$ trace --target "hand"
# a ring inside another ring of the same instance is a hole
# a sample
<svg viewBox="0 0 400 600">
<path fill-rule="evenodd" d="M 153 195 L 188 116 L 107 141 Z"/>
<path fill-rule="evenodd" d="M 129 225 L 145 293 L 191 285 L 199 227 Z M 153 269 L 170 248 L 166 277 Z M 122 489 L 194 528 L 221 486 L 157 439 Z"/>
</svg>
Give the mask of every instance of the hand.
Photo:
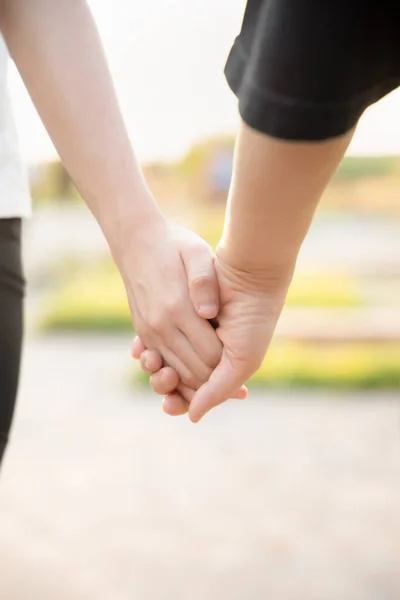
<svg viewBox="0 0 400 600">
<path fill-rule="evenodd" d="M 219 293 L 211 249 L 203 240 L 193 233 L 180 227 L 172 226 L 163 218 L 134 235 L 124 237 L 130 241 L 121 242 L 118 251 L 114 255 L 124 281 L 133 321 L 138 334 L 146 347 L 157 350 L 163 358 L 164 364 L 174 368 L 183 386 L 196 389 L 208 379 L 211 371 L 218 363 L 221 357 L 222 345 L 208 319 L 215 317 L 219 309 Z"/>
<path fill-rule="evenodd" d="M 185 407 L 189 410 L 189 416 L 193 422 L 197 422 L 213 407 L 234 396 L 234 392 L 257 371 L 266 353 L 282 308 L 291 277 L 292 269 L 279 269 L 253 273 L 241 271 L 232 265 L 227 254 L 220 248 L 215 263 L 220 289 L 220 311 L 218 318 L 217 334 L 224 345 L 221 360 L 209 379 L 194 395 L 190 405 Z M 152 372 L 151 385 L 157 393 L 168 394 L 164 400 L 164 411 L 172 415 L 181 414 L 186 410 L 179 393 L 170 393 L 178 381 L 177 374 L 170 369 L 155 372 L 161 365 L 160 359 L 155 353 L 148 351 L 143 355 L 148 362 L 148 371 Z M 146 347 L 137 339 L 133 348 L 133 353 L 136 357 Z"/>
<path fill-rule="evenodd" d="M 134 359 L 140 360 L 141 368 L 144 372 L 150 375 L 150 384 L 154 392 L 159 395 L 164 396 L 162 406 L 165 413 L 171 416 L 179 416 L 188 412 L 190 404 L 195 394 L 196 390 L 183 385 L 179 380 L 179 376 L 175 370 L 167 366 L 163 366 L 163 361 L 158 351 L 148 349 L 137 335 L 134 340 L 132 346 L 132 355 Z M 248 391 L 245 385 L 242 385 L 232 397 L 233 399 L 244 400 L 248 396 Z M 210 368 L 209 375 L 211 376 L 212 370 Z"/>
</svg>

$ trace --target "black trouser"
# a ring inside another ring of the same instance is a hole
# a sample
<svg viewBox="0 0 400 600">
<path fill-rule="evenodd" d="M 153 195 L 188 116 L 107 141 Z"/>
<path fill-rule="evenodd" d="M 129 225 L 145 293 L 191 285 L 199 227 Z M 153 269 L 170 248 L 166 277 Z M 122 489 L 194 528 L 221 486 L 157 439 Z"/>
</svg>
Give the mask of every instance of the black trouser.
<svg viewBox="0 0 400 600">
<path fill-rule="evenodd" d="M 0 219 L 0 463 L 6 446 L 11 425 L 16 399 L 19 375 L 23 328 L 23 307 L 24 285 L 21 256 L 21 219 Z"/>
</svg>

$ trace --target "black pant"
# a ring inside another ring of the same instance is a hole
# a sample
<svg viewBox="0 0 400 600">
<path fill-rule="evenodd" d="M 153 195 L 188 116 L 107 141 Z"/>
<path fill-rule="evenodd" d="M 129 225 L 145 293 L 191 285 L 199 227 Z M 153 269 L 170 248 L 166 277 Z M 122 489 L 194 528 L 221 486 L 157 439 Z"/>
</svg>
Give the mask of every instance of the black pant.
<svg viewBox="0 0 400 600">
<path fill-rule="evenodd" d="M 24 281 L 21 257 L 21 219 L 0 219 L 0 463 L 5 450 L 12 421 L 16 398 L 18 385 L 23 329 L 23 311 Z"/>
</svg>

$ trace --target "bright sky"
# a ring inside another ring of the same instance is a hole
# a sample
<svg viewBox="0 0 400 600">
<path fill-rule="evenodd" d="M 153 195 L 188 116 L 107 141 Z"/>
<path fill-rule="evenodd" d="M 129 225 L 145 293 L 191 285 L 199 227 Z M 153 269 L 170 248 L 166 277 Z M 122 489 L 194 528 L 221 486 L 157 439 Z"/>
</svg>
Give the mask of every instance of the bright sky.
<svg viewBox="0 0 400 600">
<path fill-rule="evenodd" d="M 222 71 L 227 54 L 235 36 L 239 31 L 245 0 L 150 0 L 143 2 L 128 0 L 89 0 L 103 39 L 125 119 L 136 151 L 141 160 L 172 159 L 181 155 L 195 141 L 205 136 L 236 131 L 237 111 L 236 100 L 226 85 Z M 400 92 L 396 91 L 365 113 L 350 150 L 351 154 L 400 154 Z M 33 162 L 54 157 L 55 152 L 34 110 L 15 69 L 10 69 L 10 85 L 23 155 L 26 161 Z"/>
</svg>

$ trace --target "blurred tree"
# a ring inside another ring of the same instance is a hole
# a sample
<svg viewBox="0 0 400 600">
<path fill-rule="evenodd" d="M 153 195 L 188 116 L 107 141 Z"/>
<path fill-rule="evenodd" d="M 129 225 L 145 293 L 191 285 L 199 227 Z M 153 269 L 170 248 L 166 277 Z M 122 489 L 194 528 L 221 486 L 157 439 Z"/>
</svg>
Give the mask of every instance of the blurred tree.
<svg viewBox="0 0 400 600">
<path fill-rule="evenodd" d="M 196 201 L 208 204 L 225 202 L 230 182 L 232 167 L 232 161 L 234 142 L 234 136 L 222 136 L 204 140 L 193 146 L 178 164 L 177 167 L 179 172 L 188 182 L 190 196 Z"/>
<path fill-rule="evenodd" d="M 381 156 L 383 157 L 357 157 L 349 156 L 344 158 L 334 178 L 337 181 L 353 181 L 357 179 L 382 177 L 399 174 L 400 168 L 400 159 L 396 157 Z"/>
<path fill-rule="evenodd" d="M 74 201 L 81 199 L 68 173 L 60 161 L 51 161 L 53 162 L 43 163 L 30 168 L 29 174 L 31 194 L 34 202 L 38 203 Z"/>
</svg>

